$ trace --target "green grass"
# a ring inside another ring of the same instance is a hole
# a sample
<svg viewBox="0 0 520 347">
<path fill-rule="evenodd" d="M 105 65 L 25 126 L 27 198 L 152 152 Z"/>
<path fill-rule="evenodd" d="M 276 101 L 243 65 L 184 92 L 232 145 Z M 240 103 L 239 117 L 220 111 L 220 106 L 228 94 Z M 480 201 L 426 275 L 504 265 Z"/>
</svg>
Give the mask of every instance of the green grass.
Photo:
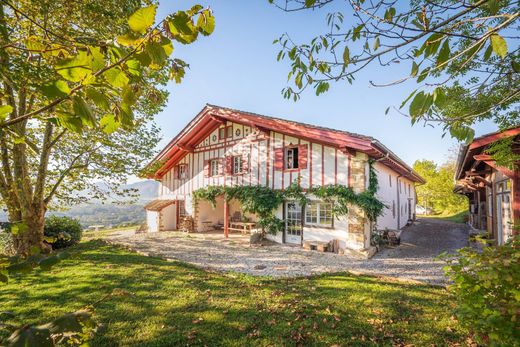
<svg viewBox="0 0 520 347">
<path fill-rule="evenodd" d="M 465 223 L 465 218 L 468 214 L 468 211 L 465 210 L 457 213 L 448 214 L 430 215 L 421 215 L 417 217 L 422 218 L 431 218 L 444 220 L 453 222 L 458 223 Z"/>
<path fill-rule="evenodd" d="M 92 240 L 95 239 L 101 239 L 112 233 L 119 231 L 132 230 L 136 230 L 140 227 L 137 225 L 133 225 L 135 226 L 129 226 L 110 228 L 101 229 L 97 231 L 93 230 L 84 230 L 82 234 L 82 239 L 86 241 Z"/>
<path fill-rule="evenodd" d="M 314 345 L 385 346 L 412 344 L 417 346 L 444 345 L 463 342 L 467 334 L 457 321 L 450 318 L 453 300 L 444 288 L 398 282 L 379 278 L 341 273 L 294 279 L 273 279 L 234 274 L 223 274 L 204 271 L 180 262 L 169 262 L 156 258 L 147 257 L 92 239 L 73 248 L 74 257 L 64 261 L 47 272 L 38 271 L 12 278 L 8 285 L 0 286 L 1 310 L 14 311 L 20 323 L 42 323 L 62 314 L 76 310 L 119 288 L 129 292 L 129 296 L 115 296 L 96 306 L 95 319 L 107 327 L 91 342 L 91 346 L 172 346 L 176 345 L 241 346 L 251 345 L 266 346 Z"/>
</svg>

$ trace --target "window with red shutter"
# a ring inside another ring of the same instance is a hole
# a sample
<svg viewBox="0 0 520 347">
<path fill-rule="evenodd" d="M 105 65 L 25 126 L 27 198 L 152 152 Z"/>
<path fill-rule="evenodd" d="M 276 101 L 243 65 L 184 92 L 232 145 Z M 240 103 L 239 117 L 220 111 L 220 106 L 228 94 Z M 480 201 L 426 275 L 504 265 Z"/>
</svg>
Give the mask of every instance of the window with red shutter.
<svg viewBox="0 0 520 347">
<path fill-rule="evenodd" d="M 284 168 L 284 148 L 275 148 L 274 151 L 274 169 L 278 171 L 282 171 Z"/>
<path fill-rule="evenodd" d="M 285 152 L 284 165 L 284 169 L 290 170 L 299 168 L 299 150 L 298 146 L 289 146 L 291 147 L 286 147 Z"/>
<path fill-rule="evenodd" d="M 181 180 L 184 180 L 188 178 L 188 165 L 186 164 L 180 164 L 178 167 L 178 173 L 175 177 Z"/>
<path fill-rule="evenodd" d="M 225 173 L 228 175 L 232 174 L 232 156 L 227 156 L 225 159 Z"/>
<path fill-rule="evenodd" d="M 237 155 L 232 157 L 232 167 L 231 172 L 233 175 L 237 174 L 241 174 L 243 169 L 243 162 L 242 157 L 241 155 Z"/>
<path fill-rule="evenodd" d="M 205 160 L 204 163 L 204 177 L 210 177 L 210 160 Z"/>
<path fill-rule="evenodd" d="M 173 179 L 178 179 L 179 177 L 179 166 L 177 165 L 178 166 L 174 166 L 173 171 Z"/>
<path fill-rule="evenodd" d="M 299 145 L 298 161 L 298 167 L 301 169 L 305 169 L 307 168 L 308 156 L 308 145 L 306 144 L 302 145 Z"/>
<path fill-rule="evenodd" d="M 210 174 L 209 174 L 211 177 L 216 176 L 218 176 L 220 171 L 220 160 L 218 159 L 214 159 L 210 160 Z"/>
</svg>

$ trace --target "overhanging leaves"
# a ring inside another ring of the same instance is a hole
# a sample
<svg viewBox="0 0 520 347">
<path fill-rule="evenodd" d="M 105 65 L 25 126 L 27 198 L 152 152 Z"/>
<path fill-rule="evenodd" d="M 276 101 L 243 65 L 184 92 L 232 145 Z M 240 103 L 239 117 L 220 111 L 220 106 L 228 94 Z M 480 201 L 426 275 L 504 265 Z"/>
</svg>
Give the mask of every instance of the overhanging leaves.
<svg viewBox="0 0 520 347">
<path fill-rule="evenodd" d="M 156 10 L 156 5 L 145 7 L 138 10 L 128 19 L 128 24 L 132 30 L 138 33 L 144 33 L 151 27 L 155 20 Z"/>
</svg>

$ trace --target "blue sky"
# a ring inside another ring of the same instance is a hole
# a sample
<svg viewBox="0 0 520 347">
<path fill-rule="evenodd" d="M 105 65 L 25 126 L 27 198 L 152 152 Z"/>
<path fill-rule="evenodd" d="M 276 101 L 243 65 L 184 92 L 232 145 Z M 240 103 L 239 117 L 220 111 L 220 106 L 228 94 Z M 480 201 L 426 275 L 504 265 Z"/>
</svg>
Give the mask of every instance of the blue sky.
<svg viewBox="0 0 520 347">
<path fill-rule="evenodd" d="M 283 98 L 280 92 L 285 85 L 290 63 L 276 61 L 277 47 L 271 43 L 286 31 L 298 42 L 306 42 L 325 28 L 325 14 L 331 10 L 285 13 L 270 5 L 267 0 L 220 0 L 192 2 L 188 1 L 163 1 L 159 5 L 158 19 L 181 8 L 186 9 L 196 3 L 212 7 L 216 20 L 216 30 L 210 37 L 201 37 L 196 43 L 186 46 L 176 44 L 173 55 L 189 63 L 190 67 L 182 84 L 178 85 L 171 83 L 168 87 L 170 94 L 167 108 L 155 118 L 162 130 L 163 138 L 159 145 L 160 149 L 174 136 L 208 103 L 359 133 L 375 137 L 411 165 L 415 160 L 426 158 L 441 163 L 446 160 L 449 149 L 458 143 L 449 137 L 441 138 L 442 129 L 419 125 L 411 126 L 410 121 L 396 112 L 385 113 L 387 106 L 399 106 L 413 89 L 414 85 L 410 84 L 381 88 L 371 87 L 368 81 L 387 82 L 400 78 L 410 70 L 410 66 L 397 66 L 391 69 L 373 65 L 357 78 L 353 85 L 343 82 L 334 83 L 329 92 L 318 97 L 311 91 L 307 93 L 296 103 Z M 487 123 L 477 126 L 477 136 L 495 130 L 494 124 Z"/>
</svg>

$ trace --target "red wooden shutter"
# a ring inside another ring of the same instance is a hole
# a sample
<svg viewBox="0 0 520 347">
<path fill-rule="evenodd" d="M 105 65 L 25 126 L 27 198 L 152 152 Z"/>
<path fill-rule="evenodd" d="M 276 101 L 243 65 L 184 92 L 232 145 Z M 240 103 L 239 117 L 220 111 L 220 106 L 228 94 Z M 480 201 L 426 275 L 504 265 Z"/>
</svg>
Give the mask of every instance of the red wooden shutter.
<svg viewBox="0 0 520 347">
<path fill-rule="evenodd" d="M 248 173 L 249 169 L 249 155 L 244 153 L 242 156 L 242 172 L 244 173 Z"/>
<path fill-rule="evenodd" d="M 232 174 L 232 156 L 227 156 L 225 159 L 225 173 L 229 175 Z"/>
<path fill-rule="evenodd" d="M 210 160 L 205 160 L 204 163 L 204 177 L 209 177 L 210 175 Z"/>
<path fill-rule="evenodd" d="M 226 160 L 225 158 L 221 158 L 219 161 L 218 170 L 219 175 L 223 175 L 225 174 L 225 170 Z"/>
<path fill-rule="evenodd" d="M 173 178 L 175 179 L 179 179 L 179 167 L 177 164 L 175 167 L 174 165 L 173 172 Z"/>
<path fill-rule="evenodd" d="M 275 148 L 274 151 L 274 169 L 277 171 L 282 171 L 284 168 L 284 149 L 283 147 L 281 148 Z"/>
<path fill-rule="evenodd" d="M 298 154 L 298 167 L 301 169 L 305 169 L 307 168 L 308 156 L 308 145 L 306 144 L 302 145 L 299 145 Z"/>
</svg>

